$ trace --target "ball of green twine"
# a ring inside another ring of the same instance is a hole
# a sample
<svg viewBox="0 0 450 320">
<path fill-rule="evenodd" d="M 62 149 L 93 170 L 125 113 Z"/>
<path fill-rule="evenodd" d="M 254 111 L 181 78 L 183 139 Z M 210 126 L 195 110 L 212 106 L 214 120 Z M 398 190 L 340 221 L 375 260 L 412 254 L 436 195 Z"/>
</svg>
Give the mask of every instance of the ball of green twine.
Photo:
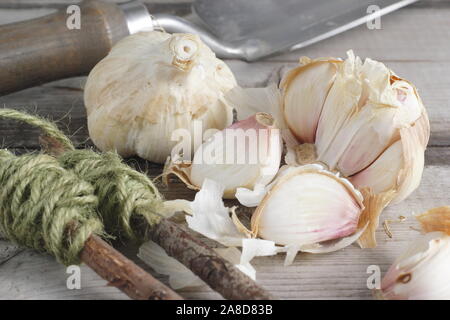
<svg viewBox="0 0 450 320">
<path fill-rule="evenodd" d="M 156 187 L 147 176 L 128 167 L 116 153 L 110 152 L 102 154 L 89 150 L 76 150 L 70 140 L 52 122 L 36 116 L 10 109 L 0 109 L 0 117 L 20 121 L 40 128 L 46 136 L 59 144 L 65 151 L 55 157 L 43 154 L 32 154 L 16 156 L 6 150 L 0 150 L 0 184 L 3 186 L 0 191 L 0 229 L 5 236 L 18 244 L 50 253 L 65 265 L 78 264 L 80 254 L 86 240 L 93 234 L 105 234 L 103 228 L 108 235 L 138 241 L 146 240 L 148 227 L 159 223 L 161 216 L 157 213 L 163 208 L 163 199 Z"/>
</svg>

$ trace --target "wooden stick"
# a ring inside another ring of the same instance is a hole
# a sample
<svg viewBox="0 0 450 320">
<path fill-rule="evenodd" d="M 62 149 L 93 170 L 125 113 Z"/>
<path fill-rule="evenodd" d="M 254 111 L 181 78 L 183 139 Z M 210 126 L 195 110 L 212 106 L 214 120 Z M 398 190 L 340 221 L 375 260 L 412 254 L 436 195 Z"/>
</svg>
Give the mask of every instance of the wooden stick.
<svg viewBox="0 0 450 320">
<path fill-rule="evenodd" d="M 92 235 L 86 242 L 83 250 L 81 254 L 81 260 L 85 263 L 104 279 L 108 281 L 110 285 L 115 286 L 130 297 L 134 299 L 143 300 L 182 300 L 183 298 L 153 277 L 97 236 Z"/>
<path fill-rule="evenodd" d="M 163 218 L 160 223 L 150 230 L 152 240 L 161 246 L 168 254 L 182 263 L 205 282 L 213 289 L 221 294 L 224 298 L 229 299 L 242 300 L 246 299 L 255 300 L 264 300 L 273 299 L 273 296 L 229 262 L 219 256 L 216 252 L 199 240 L 189 234 L 174 223 Z M 40 141 L 47 153 L 57 156 L 65 152 L 64 147 L 57 141 L 50 137 L 45 136 L 41 136 Z M 100 253 L 94 252 L 91 260 L 99 259 L 94 256 Z M 133 277 L 134 270 L 129 270 L 129 277 Z M 148 228 L 146 223 L 141 224 L 144 229 Z M 105 278 L 100 272 L 92 268 Z"/>
<path fill-rule="evenodd" d="M 164 248 L 168 255 L 172 256 L 191 270 L 204 281 L 213 289 L 218 292 L 226 299 L 241 300 L 265 300 L 274 299 L 272 295 L 239 270 L 232 264 L 221 257 L 213 250 L 205 244 L 185 231 L 176 224 L 163 218 L 160 223 L 151 230 L 151 239 Z"/>
</svg>

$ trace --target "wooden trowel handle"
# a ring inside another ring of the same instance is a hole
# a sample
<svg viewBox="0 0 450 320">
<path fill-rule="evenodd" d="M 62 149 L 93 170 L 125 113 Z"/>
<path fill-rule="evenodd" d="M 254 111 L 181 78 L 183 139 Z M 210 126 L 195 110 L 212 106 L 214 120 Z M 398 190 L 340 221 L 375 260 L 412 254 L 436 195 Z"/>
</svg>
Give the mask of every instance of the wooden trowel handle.
<svg viewBox="0 0 450 320">
<path fill-rule="evenodd" d="M 92 0 L 83 2 L 80 6 L 80 29 L 69 29 L 66 22 L 72 15 L 65 10 L 37 19 L 0 26 L 0 96 L 9 93 L 59 79 L 81 75 L 88 73 L 92 67 L 108 53 L 114 43 L 128 34 L 128 29 L 124 13 L 118 6 L 114 4 Z"/>
</svg>

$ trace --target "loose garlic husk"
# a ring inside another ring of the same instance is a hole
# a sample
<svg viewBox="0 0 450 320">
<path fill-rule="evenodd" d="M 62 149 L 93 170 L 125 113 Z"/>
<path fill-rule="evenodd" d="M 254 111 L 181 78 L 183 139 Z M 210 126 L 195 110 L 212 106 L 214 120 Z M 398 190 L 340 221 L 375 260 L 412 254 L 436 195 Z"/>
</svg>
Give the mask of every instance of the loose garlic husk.
<svg viewBox="0 0 450 320">
<path fill-rule="evenodd" d="M 450 299 L 450 274 L 448 271 L 450 264 L 450 207 L 440 207 L 428 211 L 423 214 L 416 216 L 426 234 L 421 236 L 410 244 L 407 249 L 394 263 L 389 269 L 382 281 L 381 285 L 381 289 L 377 292 L 377 296 L 384 299 L 407 300 L 436 300 Z"/>
<path fill-rule="evenodd" d="M 321 165 L 306 165 L 299 167 L 283 167 L 276 179 L 268 188 L 265 195 L 252 216 L 251 223 L 251 233 L 264 239 L 271 240 L 280 245 L 294 246 L 301 250 L 318 244 L 325 241 L 340 239 L 356 233 L 360 215 L 364 207 L 362 195 L 346 180 L 326 170 Z"/>
<path fill-rule="evenodd" d="M 274 101 L 278 99 L 272 87 L 260 89 L 243 89 L 238 87 L 227 93 L 226 98 L 239 114 L 261 111 L 271 112 L 285 132 L 283 134 L 288 150 L 285 160 L 288 165 L 301 165 L 318 162 L 326 165 L 329 170 L 339 172 L 362 192 L 366 209 L 362 215 L 361 223 L 370 224 L 359 242 L 362 247 L 376 247 L 375 232 L 381 211 L 390 203 L 397 203 L 403 200 L 417 188 L 420 182 L 424 165 L 424 152 L 428 141 L 430 129 L 426 111 L 414 86 L 409 82 L 398 77 L 381 63 L 368 59 L 363 62 L 350 51 L 345 61 L 334 58 L 324 58 L 313 60 L 306 58 L 299 59 L 302 65 L 291 70 L 282 78 L 280 85 L 281 95 L 278 111 L 273 111 L 273 103 L 261 104 L 253 104 L 251 100 L 257 100 L 256 96 L 271 95 Z"/>
<path fill-rule="evenodd" d="M 184 128 L 194 135 L 193 120 L 197 120 L 201 123 L 203 132 L 210 128 L 223 129 L 232 123 L 232 110 L 224 100 L 223 95 L 237 84 L 229 68 L 194 34 L 171 34 L 154 31 L 134 34 L 118 42 L 107 56 L 93 68 L 86 83 L 84 100 L 87 109 L 89 133 L 95 145 L 102 150 L 115 150 L 123 156 L 137 155 L 148 160 L 164 164 L 176 142 L 171 140 L 173 131 Z"/>
<path fill-rule="evenodd" d="M 280 165 L 282 149 L 282 144 L 280 132 L 274 124 L 274 119 L 268 113 L 258 113 L 244 120 L 239 121 L 227 128 L 215 134 L 196 150 L 192 163 L 181 163 L 174 158 L 164 169 L 164 175 L 175 174 L 190 188 L 199 190 L 206 178 L 221 183 L 224 187 L 224 198 L 234 198 L 236 189 L 242 187 L 252 189 L 257 185 L 265 186 L 272 180 L 277 173 Z"/>
</svg>

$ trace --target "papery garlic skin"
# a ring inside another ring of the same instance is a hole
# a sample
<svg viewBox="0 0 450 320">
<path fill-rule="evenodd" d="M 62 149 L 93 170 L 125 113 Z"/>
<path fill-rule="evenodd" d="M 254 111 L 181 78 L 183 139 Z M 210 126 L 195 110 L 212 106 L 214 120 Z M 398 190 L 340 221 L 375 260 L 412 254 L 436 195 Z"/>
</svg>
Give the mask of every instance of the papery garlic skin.
<svg viewBox="0 0 450 320">
<path fill-rule="evenodd" d="M 265 185 L 271 182 L 278 171 L 281 162 L 282 146 L 281 135 L 271 116 L 265 113 L 257 113 L 244 120 L 239 121 L 227 128 L 215 134 L 196 150 L 192 163 L 188 165 L 173 163 L 166 167 L 165 174 L 173 173 L 180 177 L 190 188 L 199 189 L 207 178 L 220 183 L 224 186 L 224 198 L 234 198 L 237 188 L 243 187 L 252 189 L 257 185 Z"/>
<path fill-rule="evenodd" d="M 200 120 L 205 131 L 210 128 L 223 129 L 232 123 L 232 108 L 223 100 L 223 95 L 236 85 L 235 78 L 224 62 L 216 58 L 214 53 L 194 34 L 171 34 L 153 31 L 134 34 L 119 41 L 105 58 L 95 66 L 89 75 L 85 88 L 84 98 L 88 117 L 89 134 L 95 145 L 102 150 L 115 150 L 123 156 L 137 155 L 148 160 L 163 164 L 177 141 L 171 141 L 171 134 L 178 129 L 186 129 L 194 136 L 193 120 Z"/>
<path fill-rule="evenodd" d="M 413 241 L 407 249 L 396 261 L 390 268 L 383 279 L 381 285 L 381 295 L 383 299 L 407 300 L 445 300 L 450 299 L 450 275 L 449 271 L 450 261 L 450 236 L 440 232 L 430 232 Z"/>
<path fill-rule="evenodd" d="M 450 235 L 450 206 L 442 206 L 444 207 L 439 207 L 431 209 L 421 214 L 415 215 L 416 219 L 420 222 L 422 230 L 426 232 L 440 231 Z"/>
<path fill-rule="evenodd" d="M 293 245 L 302 246 L 345 237 L 351 235 L 357 231 L 359 217 L 363 209 L 362 196 L 348 181 L 339 177 L 332 173 L 322 169 L 318 166 L 311 165 L 293 168 L 284 171 L 281 177 L 277 178 L 266 195 L 260 203 L 252 217 L 252 232 L 264 239 L 271 240 L 280 245 Z"/>
</svg>

